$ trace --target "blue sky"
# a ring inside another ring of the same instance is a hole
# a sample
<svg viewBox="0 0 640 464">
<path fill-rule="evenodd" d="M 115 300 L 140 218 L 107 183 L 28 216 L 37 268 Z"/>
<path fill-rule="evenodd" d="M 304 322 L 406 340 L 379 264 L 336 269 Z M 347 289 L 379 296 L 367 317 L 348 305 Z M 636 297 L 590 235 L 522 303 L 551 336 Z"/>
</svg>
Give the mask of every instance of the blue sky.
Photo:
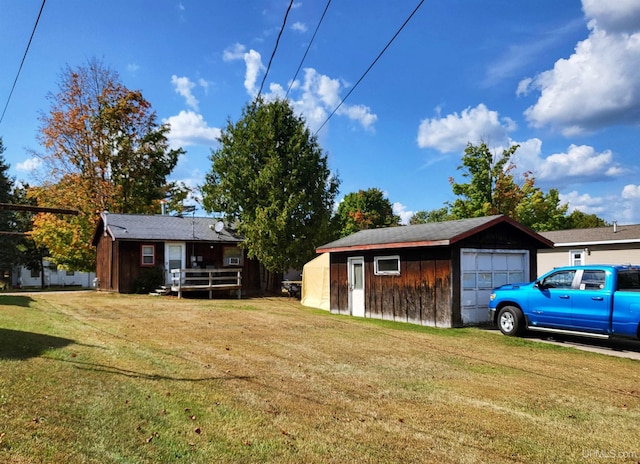
<svg viewBox="0 0 640 464">
<path fill-rule="evenodd" d="M 341 181 L 339 200 L 350 192 L 375 187 L 383 190 L 405 222 L 415 211 L 435 209 L 454 199 L 448 179 L 463 180 L 457 168 L 467 142 L 477 144 L 483 141 L 498 152 L 514 143 L 521 144 L 514 159 L 519 173 L 531 171 L 541 189 L 557 188 L 568 206 L 621 224 L 640 223 L 640 72 L 640 0 L 485 0 L 426 0 L 385 53 L 354 90 L 355 84 L 415 8 L 420 0 L 333 0 L 296 78 L 292 82 L 327 2 L 304 0 L 294 2 L 262 92 L 268 98 L 283 97 L 291 85 L 288 97 L 314 133 L 350 90 L 351 95 L 318 133 L 319 141 Z M 48 111 L 47 92 L 57 92 L 58 75 L 64 66 L 77 67 L 96 57 L 118 72 L 125 86 L 140 90 L 156 111 L 159 122 L 171 123 L 171 143 L 187 150 L 171 178 L 199 186 L 210 167 L 209 154 L 217 145 L 216 137 L 229 120 L 236 121 L 261 84 L 290 0 L 112 0 L 108 1 L 48 0 L 0 128 L 12 177 L 32 183 L 42 178 L 35 153 L 43 151 L 36 140 L 39 113 Z M 42 0 L 0 0 L 0 105 L 4 108 L 41 6 Z"/>
</svg>

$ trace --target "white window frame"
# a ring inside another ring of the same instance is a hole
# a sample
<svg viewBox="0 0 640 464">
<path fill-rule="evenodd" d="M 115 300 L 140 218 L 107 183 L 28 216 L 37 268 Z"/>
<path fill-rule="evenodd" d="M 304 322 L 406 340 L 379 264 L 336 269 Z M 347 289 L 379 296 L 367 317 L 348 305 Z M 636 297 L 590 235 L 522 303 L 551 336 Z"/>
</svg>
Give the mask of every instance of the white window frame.
<svg viewBox="0 0 640 464">
<path fill-rule="evenodd" d="M 150 267 L 155 266 L 156 260 L 156 249 L 155 245 L 151 244 L 141 244 L 140 253 L 140 261 L 142 267 Z M 149 263 L 145 262 L 145 258 L 151 257 L 151 262 Z M 150 249 L 152 253 L 145 253 L 145 249 Z"/>
<path fill-rule="evenodd" d="M 389 256 L 374 256 L 374 275 L 400 275 L 401 264 L 399 255 L 393 255 Z M 387 260 L 397 260 L 397 270 L 391 270 L 383 271 L 379 270 L 379 264 L 378 264 L 380 260 L 386 261 Z"/>
<path fill-rule="evenodd" d="M 586 263 L 586 253 L 584 249 L 574 249 L 569 251 L 569 266 L 585 265 Z M 581 255 L 580 256 L 579 260 L 580 262 L 578 264 L 578 260 L 575 260 L 574 257 L 577 254 Z"/>
</svg>

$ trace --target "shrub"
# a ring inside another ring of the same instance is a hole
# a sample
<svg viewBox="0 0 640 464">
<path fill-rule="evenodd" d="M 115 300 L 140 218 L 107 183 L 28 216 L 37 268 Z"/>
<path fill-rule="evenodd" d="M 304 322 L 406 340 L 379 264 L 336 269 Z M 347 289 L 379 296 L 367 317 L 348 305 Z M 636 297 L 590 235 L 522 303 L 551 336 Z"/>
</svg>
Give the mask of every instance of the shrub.
<svg viewBox="0 0 640 464">
<path fill-rule="evenodd" d="M 146 268 L 142 269 L 139 277 L 134 282 L 134 292 L 140 294 L 148 293 L 156 290 L 156 289 L 164 284 L 164 272 L 162 268 L 157 267 L 155 268 Z"/>
</svg>

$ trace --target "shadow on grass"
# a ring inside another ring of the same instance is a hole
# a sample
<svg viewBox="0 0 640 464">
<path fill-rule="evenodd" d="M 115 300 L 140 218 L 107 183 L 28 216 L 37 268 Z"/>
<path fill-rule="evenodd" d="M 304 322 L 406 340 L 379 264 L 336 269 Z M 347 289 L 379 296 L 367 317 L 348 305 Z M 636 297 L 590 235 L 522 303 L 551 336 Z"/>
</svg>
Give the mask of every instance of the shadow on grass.
<svg viewBox="0 0 640 464">
<path fill-rule="evenodd" d="M 41 355 L 44 352 L 53 348 L 61 348 L 75 342 L 73 340 L 47 335 L 1 328 L 0 329 L 0 359 L 7 359 L 22 360 Z"/>
<path fill-rule="evenodd" d="M 33 301 L 31 297 L 27 296 L 13 295 L 0 295 L 0 305 L 7 305 L 25 307 L 29 307 L 31 302 Z"/>
</svg>

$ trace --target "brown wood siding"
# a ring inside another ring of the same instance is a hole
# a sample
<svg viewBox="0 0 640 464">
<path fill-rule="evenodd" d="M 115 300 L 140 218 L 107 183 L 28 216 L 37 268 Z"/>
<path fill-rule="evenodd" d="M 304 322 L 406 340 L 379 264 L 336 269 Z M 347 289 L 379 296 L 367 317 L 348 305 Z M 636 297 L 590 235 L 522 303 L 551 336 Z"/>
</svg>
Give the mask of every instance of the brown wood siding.
<svg viewBox="0 0 640 464">
<path fill-rule="evenodd" d="M 97 285 L 97 289 L 101 291 L 111 291 L 113 290 L 112 286 L 110 269 L 111 257 L 113 250 L 113 243 L 110 237 L 102 236 L 99 237 L 96 249 L 96 277 L 98 280 Z"/>
<path fill-rule="evenodd" d="M 501 223 L 463 239 L 451 246 L 441 246 L 406 248 L 392 248 L 386 249 L 331 252 L 330 257 L 330 292 L 331 312 L 342 314 L 349 314 L 349 306 L 347 272 L 347 261 L 349 257 L 363 256 L 365 261 L 365 316 L 375 318 L 409 322 L 428 326 L 443 327 L 462 327 L 460 258 L 461 248 L 468 248 L 498 250 L 529 250 L 530 276 L 536 276 L 537 248 L 541 243 L 529 235 L 508 223 Z M 400 256 L 401 272 L 399 276 L 387 275 L 374 275 L 374 256 Z"/>
<path fill-rule="evenodd" d="M 391 252 L 362 252 L 357 254 L 341 253 L 331 253 L 330 262 L 330 290 L 331 312 L 349 315 L 348 298 L 347 261 L 349 257 L 363 256 L 365 261 L 365 316 L 367 317 L 433 326 L 451 327 L 451 263 L 448 246 L 422 249 L 395 249 Z M 400 255 L 400 275 L 375 275 L 374 257 Z"/>
<path fill-rule="evenodd" d="M 347 263 L 346 256 L 332 253 L 330 255 L 330 311 L 339 314 L 349 314 L 348 301 Z"/>
<path fill-rule="evenodd" d="M 434 285 L 435 289 L 435 327 L 452 327 L 452 289 L 451 284 L 452 280 L 451 273 L 451 262 L 450 258 L 442 259 L 435 258 L 435 281 Z"/>
</svg>

